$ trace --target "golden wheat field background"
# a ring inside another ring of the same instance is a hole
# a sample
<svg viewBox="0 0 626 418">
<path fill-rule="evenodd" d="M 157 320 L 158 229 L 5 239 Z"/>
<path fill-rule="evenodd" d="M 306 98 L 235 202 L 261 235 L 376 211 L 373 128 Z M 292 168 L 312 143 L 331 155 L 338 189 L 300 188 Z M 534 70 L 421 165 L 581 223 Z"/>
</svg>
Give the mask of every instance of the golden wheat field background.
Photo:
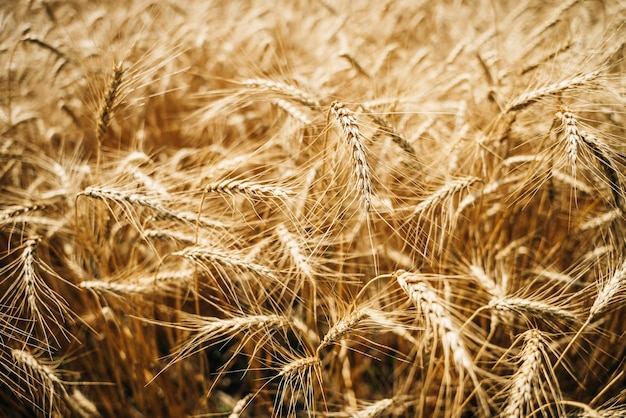
<svg viewBox="0 0 626 418">
<path fill-rule="evenodd" d="M 626 4 L 622 1 L 321 1 L 6 1 L 0 9 L 0 417 L 621 417 L 626 416 L 626 63 Z"/>
</svg>

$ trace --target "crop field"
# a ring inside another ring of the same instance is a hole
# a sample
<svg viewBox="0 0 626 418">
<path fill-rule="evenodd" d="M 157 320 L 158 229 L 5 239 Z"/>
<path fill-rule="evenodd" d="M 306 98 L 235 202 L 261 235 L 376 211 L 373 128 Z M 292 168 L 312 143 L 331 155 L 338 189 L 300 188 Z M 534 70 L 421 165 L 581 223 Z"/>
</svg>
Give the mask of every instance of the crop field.
<svg viewBox="0 0 626 418">
<path fill-rule="evenodd" d="M 14 0 L 0 6 L 0 417 L 329 417 L 507 417 L 626 417 L 626 2 L 617 0 L 557 1 L 438 0 L 432 1 L 217 0 L 163 1 Z"/>
</svg>

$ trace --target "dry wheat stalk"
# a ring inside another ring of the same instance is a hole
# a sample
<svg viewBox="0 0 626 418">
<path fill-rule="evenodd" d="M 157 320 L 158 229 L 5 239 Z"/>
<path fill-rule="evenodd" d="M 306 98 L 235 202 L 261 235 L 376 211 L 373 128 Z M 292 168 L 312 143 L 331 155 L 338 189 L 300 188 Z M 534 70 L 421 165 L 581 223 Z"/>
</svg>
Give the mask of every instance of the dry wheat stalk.
<svg viewBox="0 0 626 418">
<path fill-rule="evenodd" d="M 252 272 L 271 279 L 277 280 L 275 272 L 269 267 L 255 263 L 244 257 L 236 251 L 230 251 L 226 249 L 222 249 L 215 247 L 198 245 L 188 247 L 180 251 L 172 253 L 172 255 L 182 257 L 203 265 L 204 262 L 215 263 L 220 266 L 225 266 L 240 271 L 245 271 Z"/>
<path fill-rule="evenodd" d="M 590 195 L 594 194 L 594 189 L 586 183 L 580 180 L 557 169 L 552 168 L 550 174 L 552 178 L 560 181 L 567 185 L 571 186 L 575 190 L 580 193 Z"/>
<path fill-rule="evenodd" d="M 598 228 L 602 226 L 610 223 L 622 217 L 623 213 L 620 208 L 616 208 L 612 210 L 595 217 L 586 221 L 580 225 L 580 231 L 585 231 Z"/>
<path fill-rule="evenodd" d="M 597 158 L 601 165 L 606 177 L 605 181 L 610 189 L 613 195 L 615 206 L 622 209 L 621 205 L 622 183 L 622 176 L 621 172 L 615 164 L 614 158 L 611 158 L 613 154 L 607 145 L 606 145 L 593 135 L 584 131 L 580 131 L 580 135 L 585 144 L 591 149 L 595 157 Z"/>
<path fill-rule="evenodd" d="M 520 57 L 525 58 L 529 53 L 538 49 L 538 44 L 544 39 L 540 36 L 558 23 L 562 19 L 562 15 L 580 1 L 578 0 L 568 0 L 563 2 L 553 11 L 549 17 L 534 29 L 532 35 L 528 36 L 532 41 L 527 45 L 525 45 Z"/>
<path fill-rule="evenodd" d="M 298 240 L 296 235 L 289 231 L 284 224 L 279 224 L 276 228 L 276 233 L 280 241 L 288 251 L 291 258 L 295 264 L 299 272 L 314 284 L 315 281 L 314 277 L 315 273 L 313 266 L 309 263 L 308 258 L 305 253 Z"/>
<path fill-rule="evenodd" d="M 350 418 L 378 418 L 384 416 L 389 413 L 394 406 L 395 402 L 393 398 L 386 398 L 373 403 L 355 412 L 350 414 Z"/>
<path fill-rule="evenodd" d="M 282 109 L 296 120 L 300 121 L 303 125 L 307 126 L 312 124 L 312 120 L 306 114 L 291 103 L 283 99 L 276 99 L 271 102 L 278 107 Z"/>
<path fill-rule="evenodd" d="M 512 312 L 525 315 L 530 315 L 538 319 L 547 320 L 558 319 L 570 324 L 576 323 L 580 320 L 577 315 L 570 311 L 539 300 L 534 300 L 516 297 L 498 297 L 493 299 L 488 303 L 488 308 L 496 311 L 505 312 Z"/>
<path fill-rule="evenodd" d="M 237 401 L 231 412 L 228 417 L 229 418 L 239 418 L 241 414 L 245 408 L 249 403 L 253 395 L 254 394 L 248 394 L 245 396 Z"/>
<path fill-rule="evenodd" d="M 247 87 L 260 89 L 270 91 L 284 95 L 299 102 L 300 103 L 313 109 L 319 108 L 320 104 L 318 100 L 314 98 L 307 92 L 295 86 L 280 82 L 258 78 L 253 79 L 248 79 L 241 81 L 241 84 Z"/>
<path fill-rule="evenodd" d="M 253 315 L 229 318 L 206 317 L 197 315 L 185 314 L 179 324 L 173 324 L 172 326 L 179 329 L 191 332 L 193 336 L 183 342 L 175 352 L 169 366 L 190 356 L 201 350 L 203 346 L 213 341 L 223 341 L 231 337 L 237 336 L 246 337 L 260 332 L 259 340 L 266 340 L 271 332 L 281 329 L 287 329 L 292 326 L 291 321 L 286 317 L 278 315 Z"/>
<path fill-rule="evenodd" d="M 277 417 L 286 416 L 294 416 L 297 411 L 303 409 L 308 416 L 315 416 L 314 393 L 314 376 L 321 386 L 319 371 L 321 360 L 316 356 L 296 358 L 282 367 L 276 377 L 280 379 L 274 404 L 274 412 L 273 416 Z M 286 411 L 282 410 L 286 404 Z"/>
<path fill-rule="evenodd" d="M 359 105 L 371 118 L 382 130 L 382 131 L 390 136 L 394 143 L 396 143 L 402 150 L 411 155 L 415 155 L 415 151 L 412 145 L 400 134 L 397 131 L 387 120 L 377 114 L 374 109 L 363 103 Z"/>
<path fill-rule="evenodd" d="M 172 291 L 184 289 L 188 289 L 193 283 L 194 272 L 190 270 L 172 271 L 160 272 L 153 277 L 141 277 L 133 282 L 116 282 L 105 280 L 87 280 L 79 283 L 79 287 L 88 290 L 99 293 L 111 293 L 121 295 L 144 294 L 166 294 Z"/>
<path fill-rule="evenodd" d="M 60 294 L 47 284 L 42 275 L 43 272 L 49 280 L 55 280 L 60 285 L 65 284 L 70 285 L 37 256 L 37 247 L 42 240 L 38 237 L 27 240 L 23 245 L 22 251 L 17 259 L 0 268 L 1 283 L 10 283 L 0 299 L 0 306 L 4 307 L 4 314 L 9 323 L 18 322 L 25 320 L 30 324 L 22 332 L 24 338 L 37 340 L 43 339 L 49 350 L 52 348 L 52 342 L 58 343 L 56 335 L 58 331 L 67 338 L 69 335 L 65 330 L 64 322 L 72 319 L 74 315 L 66 301 Z M 44 335 L 36 335 L 34 330 L 39 330 Z"/>
<path fill-rule="evenodd" d="M 323 338 L 320 344 L 317 348 L 316 352 L 318 356 L 320 351 L 324 348 L 343 338 L 347 334 L 353 331 L 362 320 L 368 316 L 366 311 L 359 309 L 357 309 L 341 319 L 330 328 Z"/>
<path fill-rule="evenodd" d="M 293 376 L 293 375 L 308 371 L 310 369 L 319 365 L 321 360 L 316 356 L 308 356 L 310 357 L 299 358 L 295 360 L 284 365 L 280 370 L 277 376 Z"/>
<path fill-rule="evenodd" d="M 419 275 L 414 273 L 399 271 L 397 275 L 397 280 L 400 286 L 410 299 L 423 313 L 430 326 L 435 328 L 444 346 L 444 356 L 447 358 L 452 358 L 457 371 L 462 375 L 466 371 L 472 375 L 474 372 L 474 366 L 472 358 L 465 346 L 462 335 L 458 327 L 455 326 L 450 316 L 439 297 L 435 293 L 433 289 L 425 283 Z"/>
<path fill-rule="evenodd" d="M 231 194 L 236 193 L 251 197 L 268 198 L 278 198 L 287 201 L 289 198 L 290 192 L 278 187 L 251 182 L 236 180 L 226 180 L 219 182 L 210 184 L 205 187 L 204 192 L 207 193 L 215 193 L 233 195 Z"/>
<path fill-rule="evenodd" d="M 626 259 L 614 272 L 608 281 L 603 284 L 601 290 L 599 291 L 593 304 L 589 311 L 589 322 L 598 315 L 606 311 L 610 308 L 612 303 L 616 301 L 619 293 L 623 291 L 624 284 L 626 283 Z"/>
<path fill-rule="evenodd" d="M 479 283 L 484 290 L 491 296 L 497 298 L 504 297 L 505 293 L 505 289 L 491 277 L 487 275 L 483 268 L 474 264 L 469 266 L 471 276 L 475 278 Z"/>
<path fill-rule="evenodd" d="M 37 211 L 45 212 L 57 208 L 65 195 L 61 194 L 55 198 L 46 200 L 47 201 L 34 202 L 30 204 L 12 206 L 0 211 L 0 225 L 10 223 L 15 218 Z"/>
<path fill-rule="evenodd" d="M 505 111 L 505 113 L 515 112 L 521 110 L 534 103 L 548 96 L 556 95 L 568 89 L 586 85 L 599 77 L 600 72 L 596 71 L 573 77 L 527 92 L 520 96 L 508 105 Z"/>
<path fill-rule="evenodd" d="M 348 143 L 352 149 L 352 157 L 354 165 L 354 172 L 357 182 L 357 188 L 360 194 L 364 210 L 368 213 L 371 206 L 373 191 L 370 170 L 366 155 L 364 141 L 356 120 L 350 110 L 342 103 L 336 101 L 331 104 L 330 110 L 345 133 Z"/>
<path fill-rule="evenodd" d="M 74 388 L 71 394 L 65 398 L 67 406 L 71 409 L 74 414 L 81 418 L 101 418 L 101 415 L 98 411 L 98 409 L 94 403 L 90 400 L 78 389 Z"/>
<path fill-rule="evenodd" d="M 98 144 L 101 144 L 103 139 L 110 124 L 116 104 L 119 98 L 121 84 L 124 71 L 123 66 L 115 64 L 113 68 L 113 72 L 108 89 L 98 113 L 98 119 L 96 131 L 96 136 Z"/>
<path fill-rule="evenodd" d="M 113 201 L 125 208 L 129 205 L 143 207 L 149 209 L 154 212 L 152 218 L 156 220 L 169 220 L 191 225 L 196 223 L 201 226 L 209 228 L 226 228 L 230 225 L 220 221 L 212 220 L 194 213 L 188 212 L 178 212 L 170 209 L 163 205 L 161 201 L 139 193 L 133 193 L 122 190 L 103 187 L 97 187 L 93 186 L 87 188 L 77 196 L 84 196 L 105 201 Z"/>
<path fill-rule="evenodd" d="M 138 166 L 140 164 L 151 161 L 151 159 L 145 153 L 136 151 L 129 154 L 122 162 L 119 169 L 123 173 L 129 172 L 131 175 L 138 183 L 143 184 L 148 191 L 162 198 L 165 198 L 169 196 L 167 189 L 159 182 L 143 172 Z"/>
<path fill-rule="evenodd" d="M 413 215 L 421 215 L 427 213 L 438 204 L 450 199 L 461 191 L 468 188 L 480 180 L 478 177 L 465 177 L 449 182 L 437 190 L 416 206 L 413 210 Z"/>
<path fill-rule="evenodd" d="M 161 217 L 168 219 L 178 219 L 175 213 L 163 206 L 159 200 L 155 200 L 145 195 L 138 193 L 133 193 L 122 190 L 103 187 L 92 186 L 79 193 L 78 196 L 86 196 L 95 199 L 99 199 L 105 201 L 109 200 L 124 205 L 138 206 L 147 208 L 153 211 Z"/>
</svg>

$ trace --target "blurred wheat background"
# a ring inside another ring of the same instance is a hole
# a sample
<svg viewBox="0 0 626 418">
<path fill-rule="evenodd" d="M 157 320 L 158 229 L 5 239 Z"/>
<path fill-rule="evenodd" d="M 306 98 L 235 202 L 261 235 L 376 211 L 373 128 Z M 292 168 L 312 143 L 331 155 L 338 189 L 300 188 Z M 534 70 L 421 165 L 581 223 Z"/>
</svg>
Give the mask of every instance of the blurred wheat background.
<svg viewBox="0 0 626 418">
<path fill-rule="evenodd" d="M 3 2 L 0 18 L 0 414 L 12 417 L 313 417 L 626 417 L 625 334 L 626 242 L 625 2 L 621 1 L 230 1 L 32 1 Z"/>
</svg>

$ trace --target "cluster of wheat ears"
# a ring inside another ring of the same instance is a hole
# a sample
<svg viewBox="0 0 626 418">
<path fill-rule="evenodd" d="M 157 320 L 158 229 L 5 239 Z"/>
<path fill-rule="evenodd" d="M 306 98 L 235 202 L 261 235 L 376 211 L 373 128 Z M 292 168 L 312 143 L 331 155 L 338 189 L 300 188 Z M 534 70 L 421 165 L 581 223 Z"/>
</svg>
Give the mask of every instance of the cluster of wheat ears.
<svg viewBox="0 0 626 418">
<path fill-rule="evenodd" d="M 84 417 L 227 416 L 414 417 L 626 417 L 626 235 L 626 63 L 626 4 L 622 1 L 280 1 L 112 2 L 27 0 L 4 3 L 0 12 L 0 413 L 9 416 Z"/>
</svg>

